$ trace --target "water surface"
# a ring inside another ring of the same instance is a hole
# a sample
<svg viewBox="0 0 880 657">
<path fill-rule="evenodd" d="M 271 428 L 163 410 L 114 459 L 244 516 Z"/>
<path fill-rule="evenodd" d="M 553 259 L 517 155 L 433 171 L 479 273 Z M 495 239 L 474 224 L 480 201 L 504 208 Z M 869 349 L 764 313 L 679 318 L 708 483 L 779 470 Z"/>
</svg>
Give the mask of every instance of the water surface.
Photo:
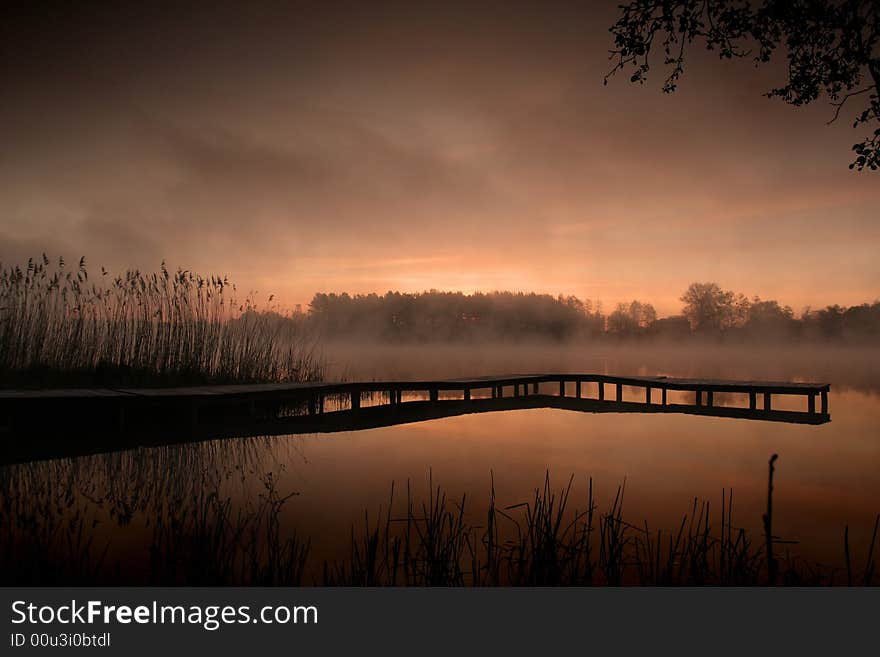
<svg viewBox="0 0 880 657">
<path fill-rule="evenodd" d="M 600 510 L 609 504 L 624 481 L 624 516 L 632 523 L 669 531 L 677 527 L 696 499 L 709 502 L 714 524 L 719 522 L 723 488 L 734 492 L 734 525 L 759 533 L 767 492 L 767 459 L 778 453 L 774 503 L 774 534 L 797 542 L 785 546 L 794 555 L 819 563 L 843 565 L 843 528 L 849 524 L 855 562 L 861 565 L 876 513 L 880 512 L 880 439 L 880 396 L 875 386 L 876 354 L 823 350 L 758 354 L 728 349 L 676 358 L 675 350 L 607 350 L 601 353 L 547 347 L 491 350 L 457 346 L 417 352 L 414 347 L 359 349 L 358 369 L 346 364 L 350 378 L 438 377 L 491 372 L 522 372 L 558 369 L 628 374 L 831 381 L 831 423 L 815 426 L 672 414 L 582 413 L 553 409 L 534 409 L 476 414 L 357 432 L 227 440 L 145 449 L 3 468 L 4 492 L 25 508 L 47 499 L 75 499 L 68 509 L 80 509 L 96 545 L 109 545 L 105 563 L 121 572 L 143 569 L 138 562 L 152 530 L 145 519 L 168 501 L 189 496 L 202 479 L 220 482 L 235 504 L 246 505 L 264 490 L 267 475 L 280 494 L 297 493 L 282 506 L 282 529 L 310 539 L 313 561 L 341 559 L 347 555 L 352 527 L 363 527 L 388 507 L 392 481 L 396 488 L 395 514 L 402 513 L 405 487 L 418 499 L 428 495 L 430 481 L 456 499 L 466 496 L 469 521 L 481 524 L 492 480 L 500 506 L 525 502 L 548 473 L 557 488 L 574 476 L 573 505 L 583 509 L 590 476 Z M 794 398 L 779 407 L 801 408 L 805 402 Z M 721 397 L 717 403 L 741 403 Z"/>
</svg>

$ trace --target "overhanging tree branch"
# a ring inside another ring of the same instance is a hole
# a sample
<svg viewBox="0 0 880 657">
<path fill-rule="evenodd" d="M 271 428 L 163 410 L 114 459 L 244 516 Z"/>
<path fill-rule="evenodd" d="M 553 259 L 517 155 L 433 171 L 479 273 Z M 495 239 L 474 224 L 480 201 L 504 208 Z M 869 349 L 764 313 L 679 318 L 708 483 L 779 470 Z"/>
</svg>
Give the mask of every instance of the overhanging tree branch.
<svg viewBox="0 0 880 657">
<path fill-rule="evenodd" d="M 855 96 L 866 97 L 866 104 L 855 118 L 854 128 L 866 124 L 880 125 L 880 59 L 874 51 L 880 41 L 880 0 L 839 0 L 835 2 L 816 0 L 769 0 L 753 5 L 745 0 L 634 0 L 621 6 L 620 18 L 610 29 L 615 39 L 609 54 L 615 65 L 604 77 L 605 83 L 620 70 L 632 68 L 630 81 L 643 83 L 648 77 L 652 49 L 662 47 L 666 77 L 662 89 L 668 93 L 674 92 L 683 73 L 686 45 L 699 42 L 722 59 L 748 56 L 757 45 L 756 65 L 768 62 L 781 50 L 788 63 L 788 80 L 781 86 L 770 90 L 766 95 L 796 106 L 806 105 L 825 95 L 835 111 L 830 123 L 836 122 L 848 100 Z M 876 170 L 880 165 L 880 130 L 878 126 L 868 138 L 852 147 L 857 156 L 849 168 Z M 864 87 L 865 77 L 873 80 L 873 86 Z"/>
<path fill-rule="evenodd" d="M 863 94 L 873 90 L 876 91 L 876 86 L 870 86 L 872 87 L 867 87 L 858 91 L 847 93 L 840 102 L 831 102 L 831 105 L 836 108 L 833 117 L 825 125 L 829 125 L 835 122 L 839 117 L 840 112 L 847 100 L 851 97 Z"/>
</svg>

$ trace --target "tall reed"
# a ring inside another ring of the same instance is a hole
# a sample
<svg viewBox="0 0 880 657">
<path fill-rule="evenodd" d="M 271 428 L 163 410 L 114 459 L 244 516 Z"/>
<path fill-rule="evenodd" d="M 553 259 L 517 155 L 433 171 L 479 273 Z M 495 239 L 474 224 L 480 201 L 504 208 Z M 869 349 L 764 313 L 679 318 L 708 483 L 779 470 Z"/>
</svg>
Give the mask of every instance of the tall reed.
<svg viewBox="0 0 880 657">
<path fill-rule="evenodd" d="M 773 546 L 793 542 L 776 539 L 769 545 L 755 542 L 746 530 L 733 524 L 732 492 L 724 491 L 719 526 L 713 526 L 709 503 L 694 499 L 677 528 L 668 532 L 650 530 L 648 523 L 632 524 L 623 518 L 624 485 L 620 487 L 604 511 L 599 511 L 590 479 L 585 509 L 569 508 L 573 479 L 564 487 L 554 491 L 548 474 L 528 502 L 502 507 L 497 504 L 493 482 L 484 526 L 465 523 L 464 498 L 452 503 L 441 489 L 433 489 L 427 505 L 415 506 L 408 490 L 404 516 L 393 515 L 393 489 L 388 509 L 362 531 L 351 529 L 351 555 L 344 561 L 324 565 L 322 585 L 366 586 L 586 586 L 604 585 L 679 586 L 832 585 L 839 584 L 872 586 L 877 584 L 874 554 L 880 520 L 878 516 L 862 568 L 851 563 L 846 537 L 846 570 L 825 567 L 788 555 L 780 561 L 773 552 Z"/>
<path fill-rule="evenodd" d="M 134 269 L 114 277 L 102 268 L 97 281 L 90 277 L 84 258 L 71 270 L 60 257 L 54 267 L 44 254 L 40 260 L 29 260 L 25 266 L 0 266 L 0 385 L 155 384 L 310 381 L 322 378 L 324 368 L 312 341 L 296 318 L 260 309 L 252 298 L 236 299 L 236 287 L 222 276 L 204 276 L 185 270 L 169 271 L 163 261 L 159 272 L 146 273 Z"/>
</svg>

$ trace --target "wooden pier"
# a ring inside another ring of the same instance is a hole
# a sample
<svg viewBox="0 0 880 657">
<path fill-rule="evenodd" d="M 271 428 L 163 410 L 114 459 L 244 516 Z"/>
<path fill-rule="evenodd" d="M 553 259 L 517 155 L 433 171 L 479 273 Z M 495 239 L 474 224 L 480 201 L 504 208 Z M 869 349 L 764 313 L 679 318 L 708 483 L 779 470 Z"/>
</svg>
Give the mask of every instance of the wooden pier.
<svg viewBox="0 0 880 657">
<path fill-rule="evenodd" d="M 228 436 L 355 430 L 469 413 L 543 407 L 589 412 L 679 413 L 817 425 L 830 421 L 827 383 L 736 381 L 594 374 L 530 374 L 430 380 L 234 385 L 163 388 L 0 390 L 0 462 L 19 461 L 35 450 L 42 454 L 57 451 L 76 454 L 85 436 L 100 450 L 129 446 Z M 802 400 L 803 410 L 783 410 L 773 407 L 773 399 L 790 395 Z M 734 406 L 729 398 L 720 403 L 720 395 L 740 394 L 742 404 Z M 37 433 L 41 437 L 30 444 L 20 436 Z M 679 393 L 677 404 L 669 398 L 672 391 Z"/>
</svg>

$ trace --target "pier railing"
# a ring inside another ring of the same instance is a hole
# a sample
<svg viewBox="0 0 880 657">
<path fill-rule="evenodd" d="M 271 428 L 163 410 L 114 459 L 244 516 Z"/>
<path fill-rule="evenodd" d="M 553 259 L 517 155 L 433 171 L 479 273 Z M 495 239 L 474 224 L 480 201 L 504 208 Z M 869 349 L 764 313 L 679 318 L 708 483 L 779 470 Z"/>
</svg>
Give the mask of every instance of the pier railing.
<svg viewBox="0 0 880 657">
<path fill-rule="evenodd" d="M 412 380 L 208 386 L 165 388 L 0 390 L 0 462 L 25 459 L 31 454 L 81 453 L 86 437 L 98 450 L 121 449 L 133 444 L 152 444 L 215 437 L 354 430 L 471 413 L 541 407 L 586 412 L 678 413 L 816 425 L 830 421 L 827 383 L 743 381 L 596 374 L 556 373 L 492 376 L 437 380 Z M 772 401 L 780 396 L 794 396 L 803 400 L 802 410 L 776 408 Z M 742 406 L 720 397 L 729 393 L 743 394 Z M 22 435 L 40 433 L 40 441 L 21 440 Z"/>
<path fill-rule="evenodd" d="M 587 386 L 593 383 L 596 401 L 623 401 L 623 387 L 643 388 L 645 405 L 668 406 L 667 391 L 693 392 L 695 406 L 714 407 L 714 393 L 747 393 L 750 409 L 757 410 L 757 397 L 761 395 L 763 411 L 772 411 L 772 396 L 792 395 L 806 398 L 806 413 L 817 414 L 816 398 L 820 399 L 819 415 L 828 415 L 828 395 L 830 384 L 822 383 L 745 381 L 677 378 L 661 376 L 615 376 L 603 374 L 529 374 L 434 380 L 408 380 L 353 382 L 232 385 L 161 388 L 13 390 L 0 390 L 0 405 L 9 410 L 12 404 L 48 407 L 58 401 L 83 402 L 99 400 L 118 405 L 141 402 L 152 405 L 169 405 L 183 403 L 195 406 L 269 400 L 308 401 L 310 413 L 322 413 L 326 398 L 348 397 L 350 410 L 358 409 L 365 394 L 385 393 L 389 404 L 401 403 L 406 393 L 426 393 L 430 401 L 438 401 L 441 392 L 458 393 L 463 400 L 470 400 L 474 391 L 489 391 L 492 398 L 515 397 L 538 394 L 540 385 L 557 384 L 559 397 L 568 396 L 567 384 L 574 384 L 574 398 L 590 398 Z"/>
</svg>

